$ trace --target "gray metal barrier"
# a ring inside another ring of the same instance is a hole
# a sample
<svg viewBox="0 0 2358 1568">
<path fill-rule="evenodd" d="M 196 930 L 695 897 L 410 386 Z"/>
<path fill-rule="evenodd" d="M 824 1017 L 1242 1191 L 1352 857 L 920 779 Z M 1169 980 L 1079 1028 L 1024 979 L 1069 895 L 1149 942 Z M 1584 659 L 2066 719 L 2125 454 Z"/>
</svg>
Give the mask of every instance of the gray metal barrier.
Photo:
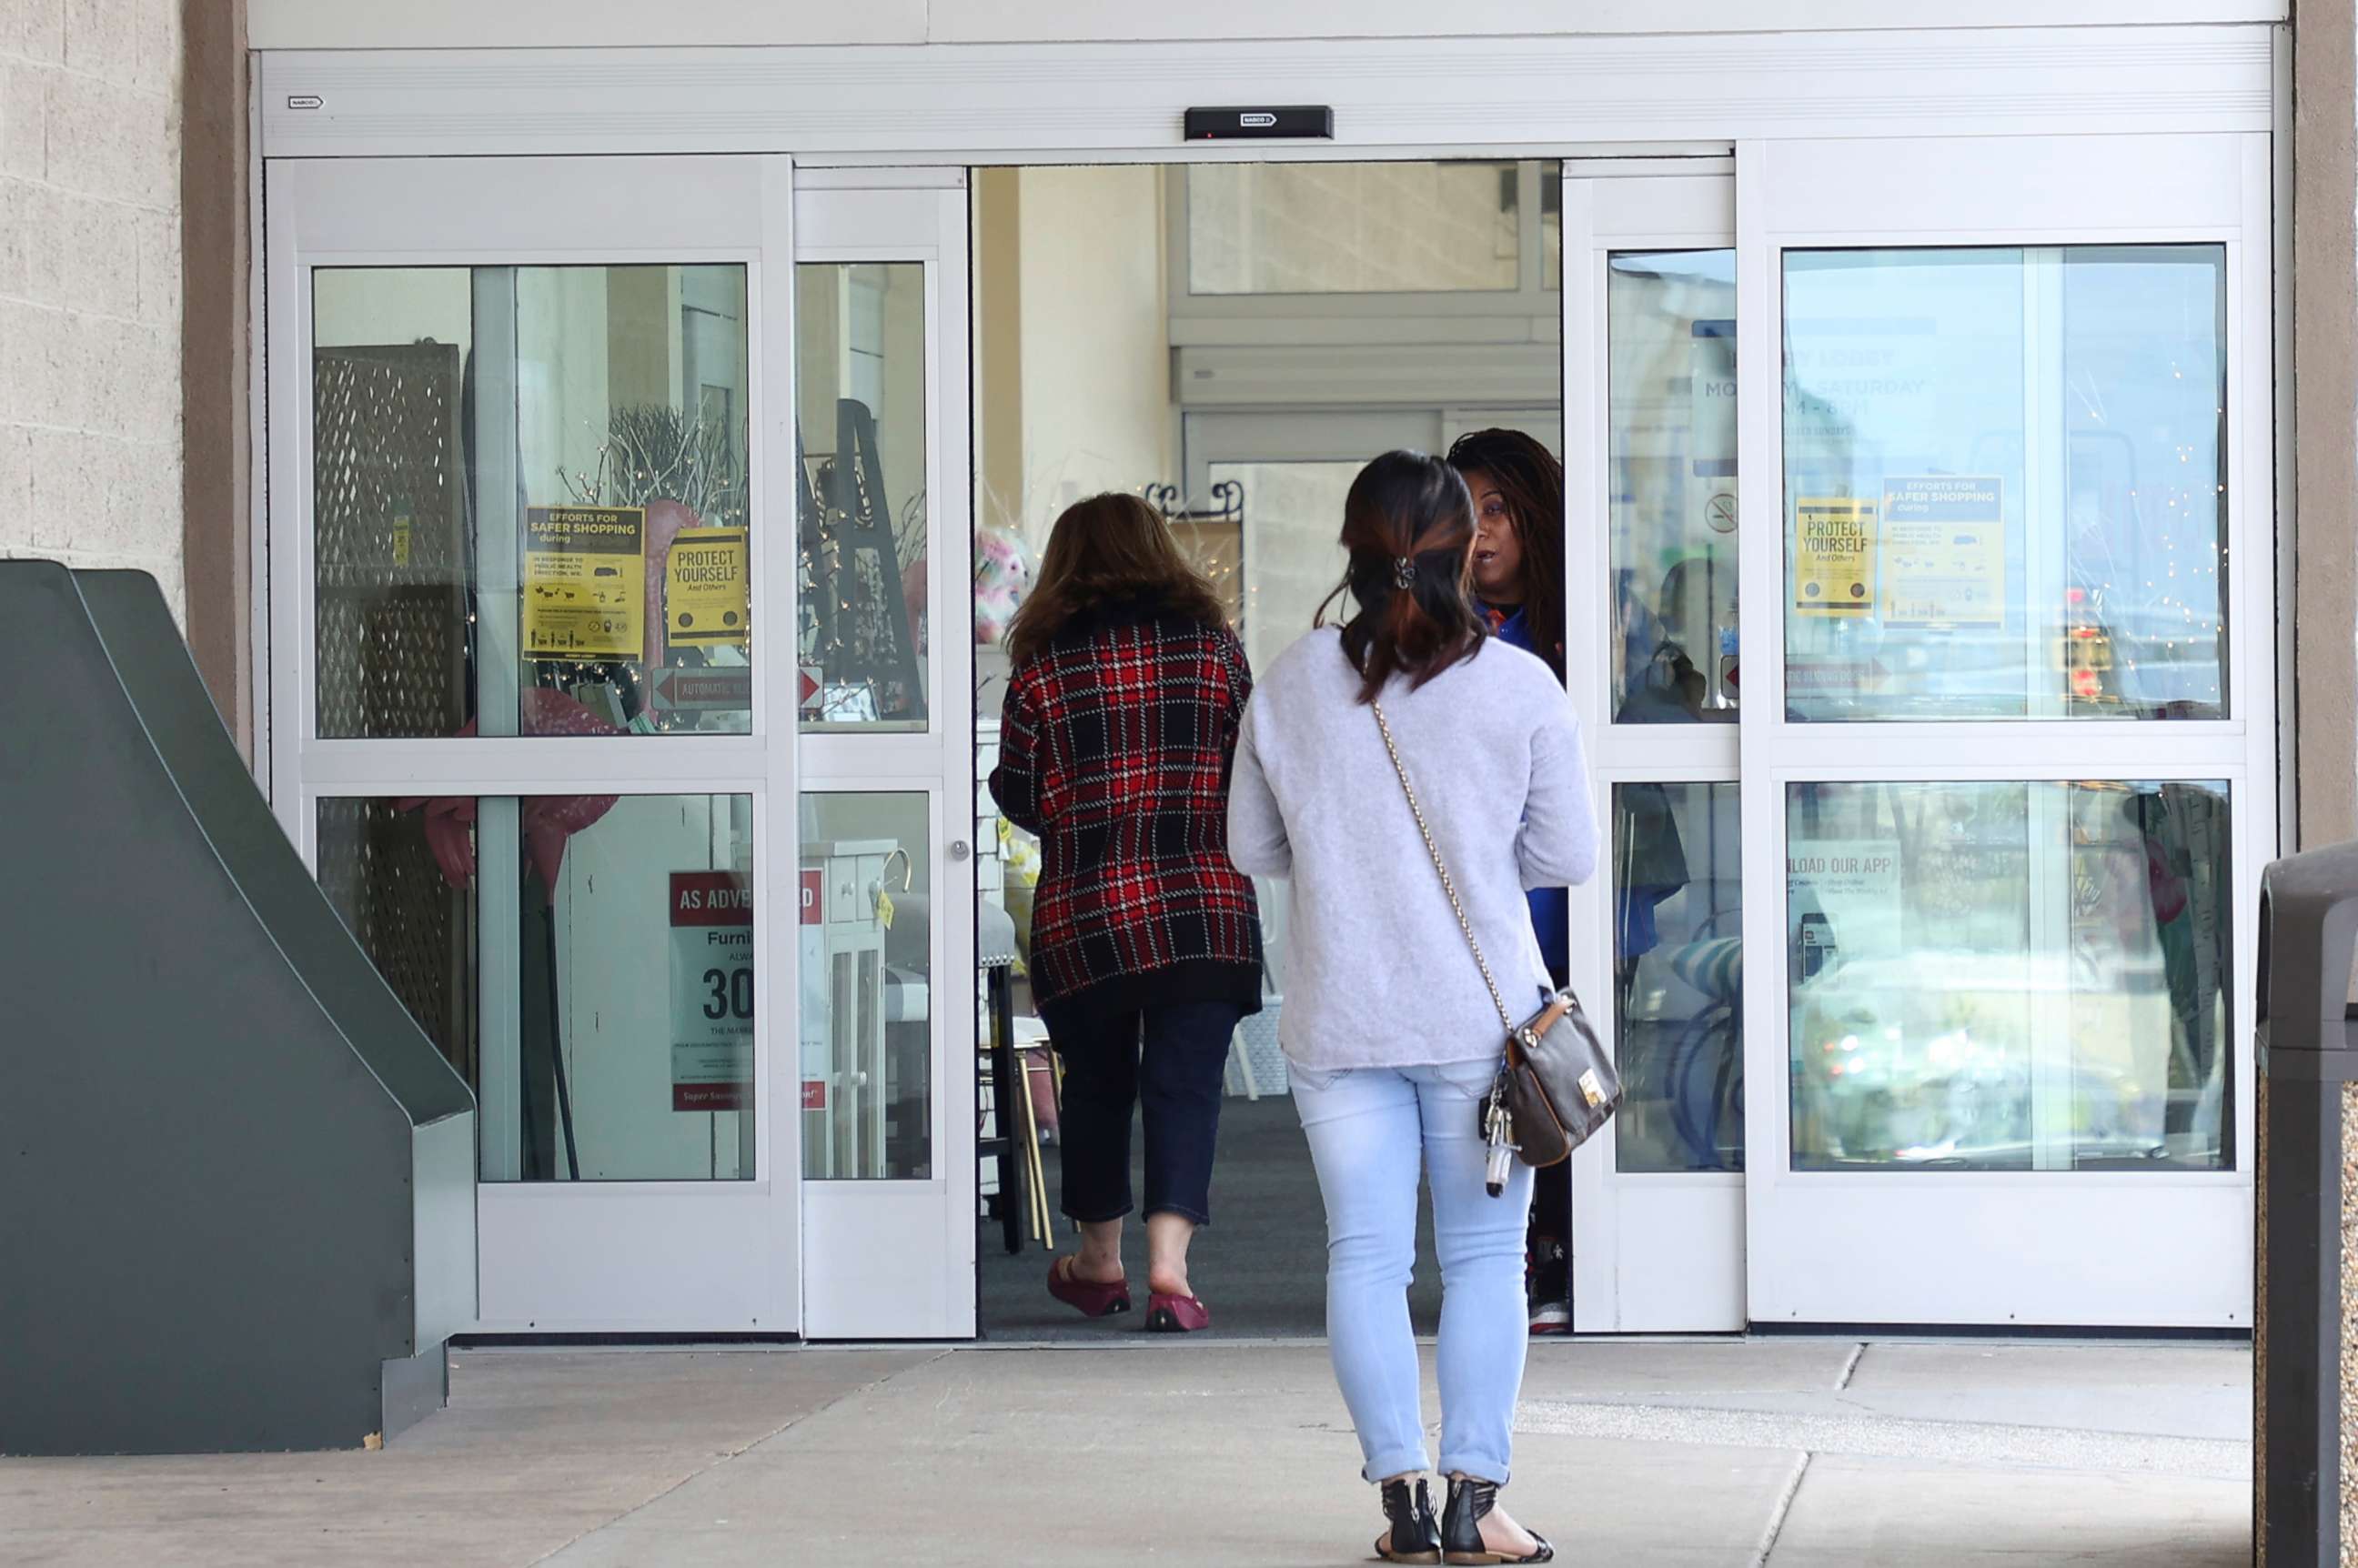
<svg viewBox="0 0 2358 1568">
<path fill-rule="evenodd" d="M 0 658 L 12 672 L 0 701 L 0 1454 L 202 1452 L 349 1447 L 396 1433 L 447 1400 L 447 1340 L 475 1316 L 474 1111 L 471 1095 L 360 953 L 283 834 L 222 728 L 152 578 L 0 561 Z"/>
<path fill-rule="evenodd" d="M 2349 1003 L 2358 938 L 2358 843 L 2299 853 L 2272 864 L 2264 874 L 2260 914 L 2260 993 L 2257 1009 L 2257 1198 L 2254 1431 L 2255 1562 L 2274 1568 L 2342 1563 L 2344 1509 L 2358 1504 L 2349 1395 L 2358 1334 L 2358 1011 Z"/>
</svg>

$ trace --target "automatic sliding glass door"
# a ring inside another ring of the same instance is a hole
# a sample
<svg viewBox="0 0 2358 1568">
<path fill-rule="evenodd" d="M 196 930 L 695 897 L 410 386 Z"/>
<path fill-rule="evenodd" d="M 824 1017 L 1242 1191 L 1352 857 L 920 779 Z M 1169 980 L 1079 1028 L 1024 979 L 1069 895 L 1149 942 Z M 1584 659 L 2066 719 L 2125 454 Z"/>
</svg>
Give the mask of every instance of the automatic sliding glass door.
<svg viewBox="0 0 2358 1568">
<path fill-rule="evenodd" d="M 2251 1061 L 2239 1044 L 2255 959 L 2249 895 L 2275 842 L 2272 579 L 2265 569 L 2270 514 L 2269 188 L 2266 136 L 1758 145 L 1738 152 L 1743 514 L 1780 521 L 1748 541 L 1741 572 L 1751 634 L 1741 719 L 1746 879 L 1748 1309 L 1753 1321 L 2241 1326 L 2249 1323 Z"/>
</svg>

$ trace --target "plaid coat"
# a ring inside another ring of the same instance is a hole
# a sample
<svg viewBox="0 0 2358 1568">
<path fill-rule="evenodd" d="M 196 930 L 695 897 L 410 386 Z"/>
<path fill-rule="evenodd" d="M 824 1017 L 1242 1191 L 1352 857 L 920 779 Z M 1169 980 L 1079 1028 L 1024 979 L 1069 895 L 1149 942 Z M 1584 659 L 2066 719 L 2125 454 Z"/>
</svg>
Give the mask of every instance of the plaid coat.
<svg viewBox="0 0 2358 1568">
<path fill-rule="evenodd" d="M 1227 790 L 1250 678 L 1243 648 L 1233 633 L 1131 604 L 1103 609 L 1067 626 L 1012 677 L 1003 706 L 1001 757 L 989 783 L 1004 816 L 1042 840 L 1042 873 L 1034 903 L 1029 968 L 1038 1000 L 1128 1010 L 1174 1001 L 1232 999 L 1250 1011 L 1260 1007 L 1260 928 L 1253 884 L 1228 858 Z"/>
</svg>

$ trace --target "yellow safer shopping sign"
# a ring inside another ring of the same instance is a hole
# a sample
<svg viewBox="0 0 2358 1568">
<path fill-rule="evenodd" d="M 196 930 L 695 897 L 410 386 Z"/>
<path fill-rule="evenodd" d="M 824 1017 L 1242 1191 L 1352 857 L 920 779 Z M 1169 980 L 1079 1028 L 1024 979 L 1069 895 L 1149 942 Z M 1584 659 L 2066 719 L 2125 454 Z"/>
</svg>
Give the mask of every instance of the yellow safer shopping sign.
<svg viewBox="0 0 2358 1568">
<path fill-rule="evenodd" d="M 744 528 L 692 528 L 680 530 L 668 553 L 665 587 L 666 639 L 669 643 L 693 645 L 747 644 L 750 623 L 748 536 Z"/>
<path fill-rule="evenodd" d="M 638 659 L 644 656 L 644 543 L 645 526 L 644 507 L 530 507 L 526 514 L 522 589 L 525 656 L 535 659 Z"/>
<path fill-rule="evenodd" d="M 1827 617 L 1867 616 L 1873 609 L 1877 563 L 1877 504 L 1873 497 L 1801 497 L 1796 501 L 1795 611 L 1798 615 Z"/>
</svg>

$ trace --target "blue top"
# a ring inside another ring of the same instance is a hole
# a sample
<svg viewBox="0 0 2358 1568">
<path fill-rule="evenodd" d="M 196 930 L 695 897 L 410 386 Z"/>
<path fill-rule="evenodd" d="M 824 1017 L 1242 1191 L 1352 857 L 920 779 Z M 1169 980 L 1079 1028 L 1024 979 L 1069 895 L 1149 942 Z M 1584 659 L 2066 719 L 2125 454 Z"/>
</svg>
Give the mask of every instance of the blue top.
<svg viewBox="0 0 2358 1568">
<path fill-rule="evenodd" d="M 1569 946 L 1569 891 L 1560 887 L 1543 887 L 1527 892 L 1531 919 L 1543 959 L 1553 977 L 1563 977 L 1568 970 Z M 1488 607 L 1495 636 L 1507 644 L 1536 654 L 1526 613 L 1520 606 L 1508 612 L 1498 607 Z"/>
</svg>

